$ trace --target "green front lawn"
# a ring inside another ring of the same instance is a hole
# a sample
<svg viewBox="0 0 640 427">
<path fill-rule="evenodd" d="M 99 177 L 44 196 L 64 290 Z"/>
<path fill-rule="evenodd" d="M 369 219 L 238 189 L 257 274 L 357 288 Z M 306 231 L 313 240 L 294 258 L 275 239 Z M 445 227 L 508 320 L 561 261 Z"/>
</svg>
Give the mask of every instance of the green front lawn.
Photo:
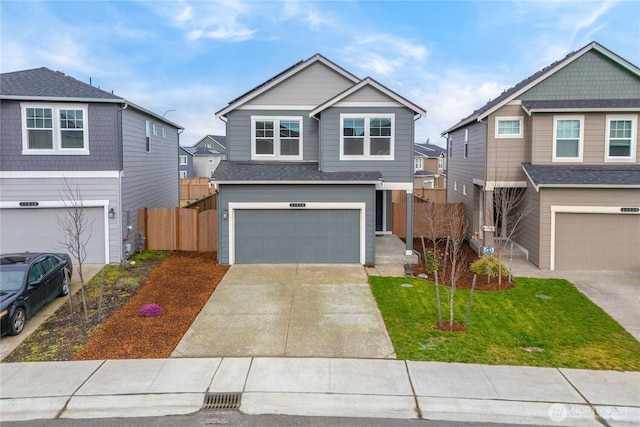
<svg viewBox="0 0 640 427">
<path fill-rule="evenodd" d="M 502 291 L 475 291 L 474 298 L 467 332 L 442 332 L 437 329 L 437 314 L 434 282 L 413 278 L 369 277 L 370 283 L 398 358 L 412 360 L 537 366 L 640 371 L 640 343 L 636 340 L 607 314 L 566 280 L 554 279 L 517 278 L 517 287 Z M 457 289 L 455 305 L 455 320 L 463 323 L 469 291 Z M 448 320 L 449 314 L 445 288 L 440 287 L 443 320 Z M 402 287 L 409 283 L 414 287 Z"/>
</svg>

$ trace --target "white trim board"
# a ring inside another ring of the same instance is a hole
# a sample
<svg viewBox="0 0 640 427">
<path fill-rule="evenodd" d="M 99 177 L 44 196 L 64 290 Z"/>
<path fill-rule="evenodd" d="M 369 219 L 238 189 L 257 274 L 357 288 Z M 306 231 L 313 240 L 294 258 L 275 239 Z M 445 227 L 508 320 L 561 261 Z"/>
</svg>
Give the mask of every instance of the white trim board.
<svg viewBox="0 0 640 427">
<path fill-rule="evenodd" d="M 366 202 L 360 202 L 335 203 L 321 202 L 307 202 L 304 207 L 291 208 L 290 202 L 229 202 L 228 207 L 228 222 L 229 244 L 228 248 L 229 252 L 229 265 L 235 264 L 235 211 L 239 209 L 248 209 L 259 210 L 263 209 L 304 210 L 332 209 L 349 210 L 360 210 L 360 252 L 359 256 L 361 264 L 365 264 L 366 238 Z"/>
<path fill-rule="evenodd" d="M 115 171 L 0 171 L 0 178 L 13 179 L 56 178 L 119 178 L 122 172 L 114 170 Z"/>
<path fill-rule="evenodd" d="M 577 213 L 600 214 L 636 215 L 640 215 L 640 212 L 621 212 L 621 208 L 630 206 L 573 206 L 553 205 L 549 207 L 551 212 L 550 225 L 550 257 L 549 262 L 550 270 L 555 270 L 555 252 L 556 230 L 556 213 Z"/>
</svg>

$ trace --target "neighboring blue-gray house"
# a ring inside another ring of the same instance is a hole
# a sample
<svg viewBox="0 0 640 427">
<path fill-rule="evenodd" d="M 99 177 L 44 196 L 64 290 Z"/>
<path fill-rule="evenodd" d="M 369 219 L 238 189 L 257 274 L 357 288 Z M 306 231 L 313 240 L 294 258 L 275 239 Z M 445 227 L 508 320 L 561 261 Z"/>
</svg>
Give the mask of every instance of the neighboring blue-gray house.
<svg viewBox="0 0 640 427">
<path fill-rule="evenodd" d="M 201 139 L 193 145 L 194 148 L 198 148 L 202 147 L 214 150 L 222 154 L 226 154 L 226 136 L 220 135 L 207 135 Z"/>
<path fill-rule="evenodd" d="M 193 157 L 196 149 L 192 147 L 179 146 L 179 173 L 180 179 L 186 179 L 194 177 L 194 159 Z"/>
<path fill-rule="evenodd" d="M 425 110 L 370 78 L 360 79 L 319 54 L 298 63 L 231 102 L 215 114 L 226 122 L 227 161 L 221 162 L 212 177 L 218 186 L 218 255 L 220 263 L 375 263 L 375 234 L 391 232 L 391 190 L 413 193 L 413 148 L 415 120 L 425 114 Z M 407 197 L 407 235 L 412 236 L 412 197 Z M 412 241 L 408 239 L 405 252 L 412 255 Z"/>
<path fill-rule="evenodd" d="M 414 188 L 427 189 L 446 189 L 446 149 L 442 147 L 432 144 L 428 141 L 422 144 L 414 143 Z"/>
<path fill-rule="evenodd" d="M 73 190 L 79 192 L 92 226 L 85 263 L 119 263 L 138 246 L 138 208 L 174 207 L 179 205 L 178 143 L 180 126 L 125 99 L 46 68 L 27 70 L 0 74 L 0 251 L 62 251 L 63 234 L 57 220 L 65 214 L 62 192 L 66 181 Z"/>
</svg>

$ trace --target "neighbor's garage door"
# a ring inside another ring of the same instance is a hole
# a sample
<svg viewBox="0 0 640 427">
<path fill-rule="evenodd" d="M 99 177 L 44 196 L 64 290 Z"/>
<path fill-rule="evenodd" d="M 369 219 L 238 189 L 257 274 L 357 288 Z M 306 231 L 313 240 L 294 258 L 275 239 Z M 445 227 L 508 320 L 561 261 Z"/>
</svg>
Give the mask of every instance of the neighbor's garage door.
<svg viewBox="0 0 640 427">
<path fill-rule="evenodd" d="M 360 263 L 360 210 L 290 210 L 284 209 L 262 210 L 247 210 L 241 209 L 236 211 L 235 232 L 235 263 Z"/>
<path fill-rule="evenodd" d="M 556 236 L 555 243 L 555 269 L 604 270 L 640 270 L 640 215 L 563 213 L 557 213 L 555 224 Z"/>
<path fill-rule="evenodd" d="M 58 217 L 63 217 L 66 211 L 63 209 L 49 208 L 39 209 L 1 209 L 0 214 L 0 249 L 3 253 L 28 251 L 33 252 L 68 252 L 60 243 L 64 240 L 64 236 L 58 223 Z M 87 257 L 84 263 L 105 263 L 105 236 L 103 208 L 86 208 L 87 217 L 91 227 L 91 233 L 86 247 L 87 251 Z"/>
</svg>

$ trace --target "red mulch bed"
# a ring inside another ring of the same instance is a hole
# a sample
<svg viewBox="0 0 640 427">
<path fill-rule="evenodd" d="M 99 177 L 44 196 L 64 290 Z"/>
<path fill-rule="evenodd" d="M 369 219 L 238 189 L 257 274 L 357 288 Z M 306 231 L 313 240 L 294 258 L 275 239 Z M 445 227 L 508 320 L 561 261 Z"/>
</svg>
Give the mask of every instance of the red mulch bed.
<svg viewBox="0 0 640 427">
<path fill-rule="evenodd" d="M 502 277 L 502 283 L 499 283 L 498 278 L 492 278 L 487 282 L 487 276 L 477 276 L 475 290 L 485 291 L 494 290 L 504 290 L 509 289 L 515 286 L 514 282 L 509 283 L 508 277 Z M 473 273 L 468 267 L 457 282 L 456 287 L 460 289 L 470 289 L 472 285 Z M 475 251 L 465 242 L 463 248 L 464 255 L 468 266 L 479 258 Z M 439 284 L 450 285 L 450 261 L 447 261 L 447 272 L 438 271 Z M 414 266 L 413 273 L 415 277 L 421 274 L 428 274 L 430 280 L 434 280 L 433 273 L 427 273 L 423 263 Z M 413 248 L 420 253 L 423 261 L 424 257 L 421 240 L 422 239 L 418 238 L 413 241 Z M 441 254 L 445 254 L 446 240 L 442 240 L 438 242 L 438 249 Z M 425 245 L 428 251 L 431 246 L 431 242 L 425 238 Z M 441 261 L 441 269 L 442 267 L 442 259 Z"/>
<path fill-rule="evenodd" d="M 100 328 L 74 356 L 74 360 L 161 358 L 169 357 L 226 272 L 229 267 L 217 265 L 215 252 L 176 252 L 149 273 L 139 291 L 119 310 L 105 321 Z M 154 303 L 162 307 L 164 313 L 157 317 L 139 317 L 137 311 L 140 305 Z"/>
</svg>

